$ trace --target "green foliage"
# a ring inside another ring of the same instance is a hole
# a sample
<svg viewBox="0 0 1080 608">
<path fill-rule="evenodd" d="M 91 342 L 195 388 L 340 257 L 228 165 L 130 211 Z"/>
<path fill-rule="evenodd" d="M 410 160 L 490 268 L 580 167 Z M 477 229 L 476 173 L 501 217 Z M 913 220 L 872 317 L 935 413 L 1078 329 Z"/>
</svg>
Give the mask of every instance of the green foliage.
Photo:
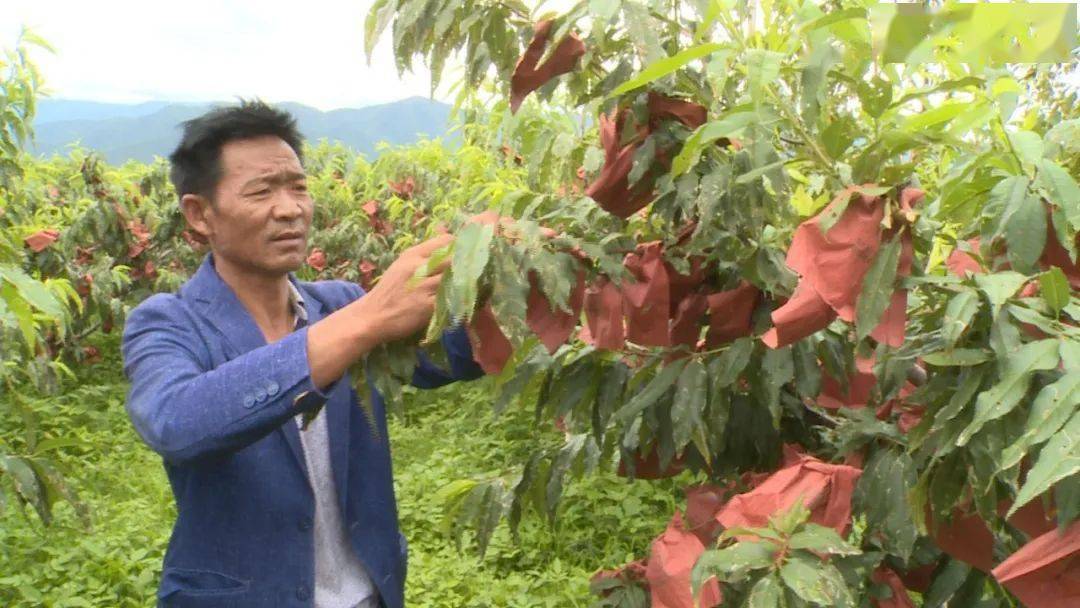
<svg viewBox="0 0 1080 608">
<path fill-rule="evenodd" d="M 1060 363 L 1080 346 L 1080 308 L 1068 281 L 1075 266 L 1077 183 L 1076 115 L 1062 77 L 1077 66 L 1000 67 L 958 62 L 950 37 L 979 29 L 971 8 L 947 2 L 941 23 L 929 18 L 905 26 L 902 11 L 880 12 L 857 0 L 825 5 L 814 2 L 583 2 L 556 16 L 515 4 L 460 4 L 451 22 L 464 24 L 455 32 L 437 26 L 438 16 L 420 17 L 420 0 L 385 0 L 373 9 L 366 38 L 370 48 L 383 28 L 393 28 L 395 53 L 404 68 L 421 56 L 440 78 L 445 57 L 456 51 L 466 67 L 458 102 L 464 107 L 495 90 L 490 117 L 501 130 L 481 134 L 523 155 L 526 178 L 489 199 L 488 207 L 561 230 L 559 240 L 527 246 L 494 235 L 488 268 L 519 266 L 535 272 L 552 307 L 566 309 L 575 271 L 558 255 L 572 245 L 585 254 L 585 282 L 601 274 L 622 281 L 621 257 L 641 243 L 660 241 L 666 263 L 685 272 L 692 258 L 707 270 L 707 293 L 747 280 L 764 293 L 750 337 L 717 347 L 651 347 L 629 343 L 618 353 L 597 351 L 573 341 L 541 360 L 526 328 L 496 310 L 498 323 L 517 350 L 499 380 L 498 411 L 513 411 L 509 390 L 522 392 L 516 405 L 559 418 L 568 430 L 563 450 L 576 449 L 587 432 L 602 456 L 617 448 L 623 456 L 655 452 L 662 470 L 679 457 L 693 473 L 722 484 L 745 472 L 775 469 L 783 442 L 794 442 L 824 460 L 863 455 L 867 463 L 854 500 L 854 518 L 867 526 L 858 548 L 896 565 L 911 565 L 928 542 L 923 512 L 942 518 L 958 507 L 972 509 L 1000 530 L 996 505 L 1068 490 L 1073 478 L 1071 433 L 1042 433 L 1043 424 L 1068 429 L 1076 409 Z M 853 328 L 841 321 L 790 347 L 771 351 L 757 340 L 770 325 L 769 313 L 792 295 L 796 280 L 782 260 L 798 221 L 836 200 L 819 224 L 827 232 L 837 224 L 856 195 L 885 198 L 880 246 L 860 287 Z M 800 604 L 853 603 L 868 584 L 866 563 L 841 574 L 809 557 L 760 577 L 724 604 L 783 602 Z M 601 113 L 626 120 L 617 146 L 635 145 L 627 182 L 655 186 L 646 210 L 621 220 L 579 195 L 578 167 L 594 182 L 602 163 L 592 125 Z M 550 487 L 557 452 L 553 447 L 493 481 L 460 485 L 461 512 L 487 538 L 499 510 L 518 526 L 523 508 Z M 546 56 L 570 33 L 579 37 L 587 49 L 572 71 L 540 87 L 516 115 L 508 113 L 508 82 L 538 20 L 551 18 Z M 832 412 L 818 406 L 823 370 L 845 390 L 858 362 L 873 355 L 877 380 L 861 410 Z M 879 344 L 870 336 L 899 289 L 907 289 L 906 340 L 898 349 Z M 662 124 L 649 112 L 656 95 L 700 104 L 706 112 L 704 124 Z M 935 589 L 939 597 L 981 598 L 985 579 L 963 574 Z M 522 277 L 481 272 L 476 293 L 522 293 Z M 944 262 L 959 248 L 986 270 L 973 276 L 953 275 Z M 869 19 L 882 19 L 889 56 L 899 64 L 875 57 Z M 920 207 L 906 209 L 896 195 L 903 186 L 917 186 L 928 195 Z M 609 407 L 597 399 L 609 378 L 617 378 L 619 395 Z M 909 245 L 914 252 L 910 276 L 900 277 L 901 262 Z M 1013 24 L 997 20 L 986 35 L 1012 32 Z M 918 409 L 922 421 L 900 430 L 910 408 Z M 1025 458 L 1038 464 L 1023 480 L 1019 464 Z"/>
<path fill-rule="evenodd" d="M 674 506 L 675 482 L 662 484 L 632 483 L 610 476 L 594 477 L 594 483 L 568 486 L 556 527 L 532 520 L 523 523 L 516 543 L 503 527 L 493 535 L 485 559 L 459 552 L 440 529 L 444 505 L 439 500 L 440 491 L 463 470 L 499 472 L 534 447 L 558 444 L 560 435 L 550 426 L 535 427 L 530 416 L 516 412 L 496 420 L 490 416 L 486 386 L 455 385 L 436 390 L 409 393 L 405 418 L 390 423 L 400 521 L 409 541 L 409 606 L 474 606 L 503 607 L 589 605 L 588 577 L 600 566 L 612 566 L 645 550 L 655 530 L 661 528 Z M 29 407 L 41 416 L 39 453 L 56 452 L 58 464 L 86 507 L 89 528 L 70 505 L 57 505 L 51 526 L 45 527 L 10 500 L 0 516 L 0 604 L 7 606 L 96 606 L 143 607 L 153 603 L 166 544 L 175 513 L 170 490 L 158 457 L 141 443 L 122 408 L 127 386 L 121 375 L 117 336 L 94 342 L 104 353 L 103 361 L 80 370 L 77 386 L 61 396 L 29 398 Z M 19 435 L 8 426 L 0 429 L 0 440 L 21 447 Z M 64 438 L 76 442 L 62 447 Z"/>
<path fill-rule="evenodd" d="M 845 581 L 846 571 L 864 567 L 860 550 L 847 542 L 833 529 L 809 522 L 810 511 L 798 501 L 791 509 L 775 514 L 766 528 L 728 529 L 720 539 L 720 548 L 706 551 L 695 565 L 691 577 L 695 594 L 711 576 L 724 583 L 725 602 L 732 601 L 736 605 L 759 606 L 859 606 Z"/>
</svg>

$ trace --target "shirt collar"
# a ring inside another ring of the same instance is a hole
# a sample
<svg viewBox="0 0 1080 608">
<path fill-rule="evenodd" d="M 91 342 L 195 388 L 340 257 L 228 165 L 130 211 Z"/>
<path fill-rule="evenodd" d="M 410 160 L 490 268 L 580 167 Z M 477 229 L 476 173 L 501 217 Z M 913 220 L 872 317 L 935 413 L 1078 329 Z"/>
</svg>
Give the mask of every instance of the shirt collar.
<svg viewBox="0 0 1080 608">
<path fill-rule="evenodd" d="M 292 281 L 287 281 L 289 292 L 289 303 L 293 310 L 298 325 L 302 322 L 307 323 L 308 317 L 303 298 L 296 286 Z"/>
</svg>

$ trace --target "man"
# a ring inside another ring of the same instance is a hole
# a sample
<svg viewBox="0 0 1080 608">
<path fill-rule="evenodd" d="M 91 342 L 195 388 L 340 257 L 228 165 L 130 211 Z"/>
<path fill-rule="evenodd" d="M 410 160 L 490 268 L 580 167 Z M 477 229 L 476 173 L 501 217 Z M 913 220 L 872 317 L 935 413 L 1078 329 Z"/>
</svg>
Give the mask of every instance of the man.
<svg viewBox="0 0 1080 608">
<path fill-rule="evenodd" d="M 160 606 L 193 607 L 291 606 L 401 608 L 406 567 L 406 544 L 398 529 L 383 401 L 377 392 L 367 395 L 376 414 L 377 434 L 369 426 L 344 372 L 377 345 L 414 334 L 429 321 L 442 268 L 415 286 L 408 283 L 415 270 L 453 237 L 441 236 L 404 251 L 369 293 L 345 281 L 298 282 L 292 274 L 304 262 L 313 204 L 306 187 L 299 134 L 290 115 L 255 101 L 216 110 L 186 123 L 182 140 L 171 157 L 172 176 L 188 225 L 207 239 L 211 250 L 194 276 L 174 294 L 154 294 L 132 311 L 125 326 L 122 350 L 131 387 L 126 408 L 138 433 L 162 458 L 179 510 L 166 555 L 158 597 Z M 442 336 L 451 369 L 443 371 L 421 356 L 412 382 L 420 388 L 481 376 L 461 329 Z M 305 431 L 299 427 L 303 413 L 319 411 Z"/>
</svg>

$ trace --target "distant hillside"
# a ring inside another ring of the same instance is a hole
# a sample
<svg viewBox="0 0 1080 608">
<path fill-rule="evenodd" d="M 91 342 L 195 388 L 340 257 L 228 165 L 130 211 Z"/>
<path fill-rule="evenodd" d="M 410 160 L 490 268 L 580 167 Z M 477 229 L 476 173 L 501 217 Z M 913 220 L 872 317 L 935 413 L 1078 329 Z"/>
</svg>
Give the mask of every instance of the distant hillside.
<svg viewBox="0 0 1080 608">
<path fill-rule="evenodd" d="M 66 154 L 69 144 L 77 142 L 104 155 L 110 162 L 121 163 L 130 159 L 149 163 L 156 156 L 167 156 L 180 139 L 180 123 L 204 112 L 215 104 L 185 104 L 162 102 L 149 102 L 141 104 L 115 104 L 69 100 L 41 100 L 34 124 L 36 136 L 32 150 L 41 155 Z M 355 109 L 342 109 L 325 112 L 296 103 L 283 103 L 278 105 L 294 115 L 304 136 L 313 143 L 323 138 L 339 141 L 370 158 L 374 156 L 376 143 L 406 144 L 416 141 L 422 135 L 430 137 L 444 136 L 448 128 L 449 105 L 420 97 L 412 97 L 401 101 Z"/>
</svg>

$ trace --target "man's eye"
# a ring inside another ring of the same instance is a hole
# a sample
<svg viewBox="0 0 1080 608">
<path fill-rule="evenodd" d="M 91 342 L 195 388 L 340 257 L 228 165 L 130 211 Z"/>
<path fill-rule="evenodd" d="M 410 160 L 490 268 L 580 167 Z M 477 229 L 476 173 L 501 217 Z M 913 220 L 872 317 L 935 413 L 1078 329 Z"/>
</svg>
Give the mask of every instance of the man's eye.
<svg viewBox="0 0 1080 608">
<path fill-rule="evenodd" d="M 301 192 L 306 192 L 308 189 L 307 184 L 301 183 L 299 183 L 294 185 L 294 189 Z"/>
<path fill-rule="evenodd" d="M 268 196 L 272 191 L 268 188 L 264 188 L 251 193 L 251 196 L 259 197 Z"/>
</svg>

